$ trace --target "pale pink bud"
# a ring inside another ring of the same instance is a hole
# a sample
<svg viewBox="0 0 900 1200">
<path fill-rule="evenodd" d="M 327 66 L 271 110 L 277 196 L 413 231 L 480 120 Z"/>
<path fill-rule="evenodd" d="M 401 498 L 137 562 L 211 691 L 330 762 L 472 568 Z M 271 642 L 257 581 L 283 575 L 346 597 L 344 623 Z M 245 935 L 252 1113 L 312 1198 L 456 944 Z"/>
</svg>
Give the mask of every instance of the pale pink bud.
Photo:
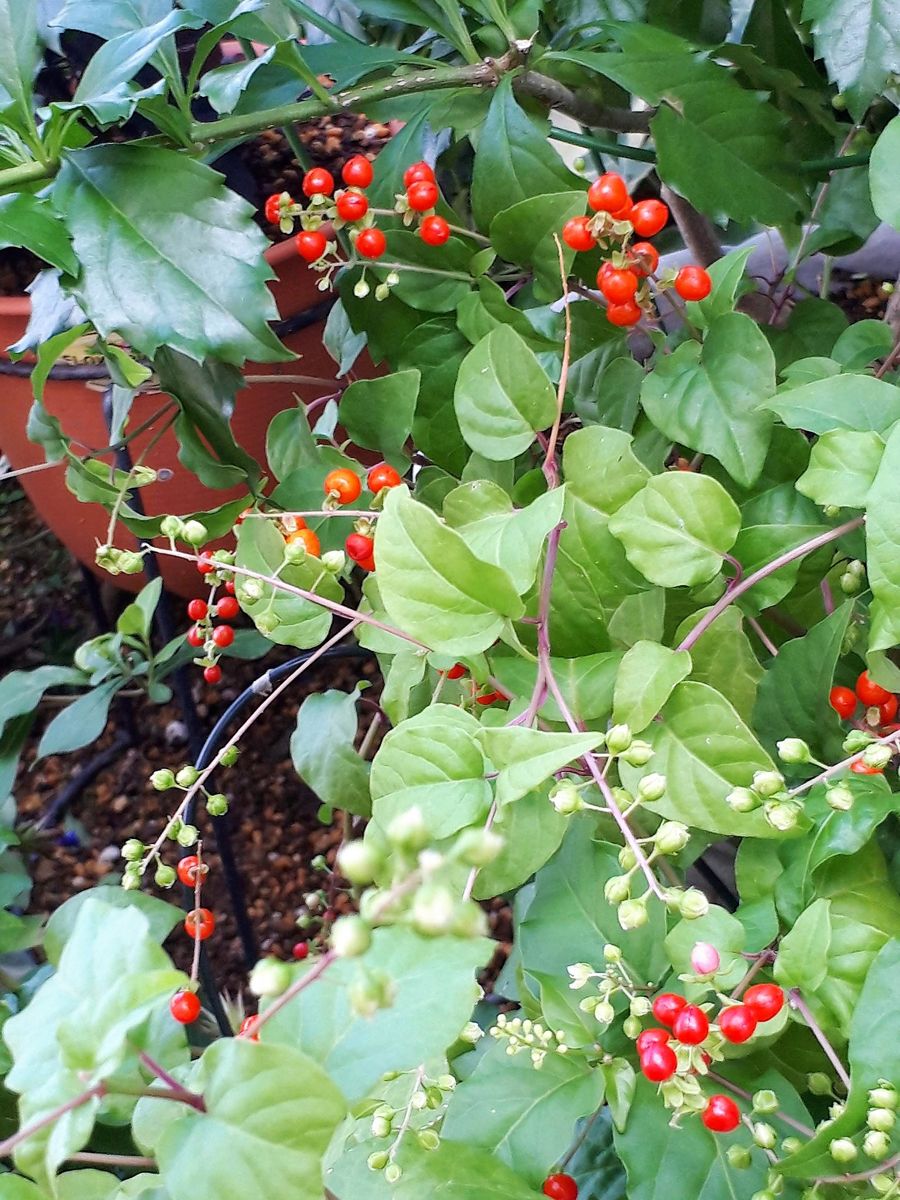
<svg viewBox="0 0 900 1200">
<path fill-rule="evenodd" d="M 715 974 L 720 965 L 720 955 L 714 946 L 705 942 L 698 942 L 694 945 L 691 955 L 691 967 L 697 975 L 706 976 Z"/>
</svg>

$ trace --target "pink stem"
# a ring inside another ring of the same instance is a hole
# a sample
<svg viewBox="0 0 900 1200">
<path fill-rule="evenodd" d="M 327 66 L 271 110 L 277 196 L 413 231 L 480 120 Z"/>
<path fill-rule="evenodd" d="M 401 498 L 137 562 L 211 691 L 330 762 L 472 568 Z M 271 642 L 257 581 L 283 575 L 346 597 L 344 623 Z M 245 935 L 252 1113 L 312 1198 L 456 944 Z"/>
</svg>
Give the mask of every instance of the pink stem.
<svg viewBox="0 0 900 1200">
<path fill-rule="evenodd" d="M 820 589 L 823 601 L 823 605 L 826 615 L 832 614 L 835 609 L 835 605 L 832 590 L 827 579 L 823 578 L 820 583 Z"/>
<path fill-rule="evenodd" d="M 562 282 L 565 326 L 564 347 L 559 381 L 557 391 L 557 411 L 548 441 L 542 469 L 549 488 L 555 488 L 559 483 L 559 469 L 556 459 L 556 450 L 564 403 L 569 367 L 571 347 L 571 317 L 564 257 L 560 238 L 554 233 Z"/>
<path fill-rule="evenodd" d="M 98 1099 L 105 1095 L 107 1090 L 105 1084 L 99 1083 L 54 1109 L 29 1125 L 19 1130 L 4 1141 L 0 1143 L 0 1159 L 8 1157 L 16 1147 L 59 1119 L 63 1116 L 94 1099 Z"/>
<path fill-rule="evenodd" d="M 789 794 L 793 796 L 800 795 L 816 785 L 825 781 L 849 767 L 864 755 L 866 748 L 856 753 L 826 769 L 818 775 L 790 790 Z M 874 741 L 869 745 L 896 745 L 900 740 L 900 729 Z"/>
<path fill-rule="evenodd" d="M 805 1002 L 799 989 L 793 987 L 788 994 L 791 1006 L 800 1012 L 844 1086 L 849 1093 L 851 1085 L 850 1077 L 834 1049 Z"/>
<path fill-rule="evenodd" d="M 287 1004 L 320 977 L 339 957 L 331 950 L 326 953 L 303 975 L 274 1000 L 264 1012 L 257 1015 L 254 1019 L 242 1032 L 241 1036 L 247 1038 L 253 1038 L 263 1026 Z"/>
<path fill-rule="evenodd" d="M 842 1184 L 866 1181 L 877 1175 L 885 1173 L 900 1164 L 900 1152 L 887 1159 L 862 1172 L 850 1174 L 821 1177 L 816 1179 L 816 1184 L 822 1183 L 826 1184 L 833 1183 Z"/>
<path fill-rule="evenodd" d="M 718 618 L 727 607 L 759 582 L 784 566 L 836 540 L 855 529 L 863 525 L 865 518 L 861 517 L 847 522 L 836 528 L 820 535 L 783 554 L 743 579 L 735 586 L 726 592 L 692 629 L 677 648 L 679 650 L 689 650 Z"/>
</svg>

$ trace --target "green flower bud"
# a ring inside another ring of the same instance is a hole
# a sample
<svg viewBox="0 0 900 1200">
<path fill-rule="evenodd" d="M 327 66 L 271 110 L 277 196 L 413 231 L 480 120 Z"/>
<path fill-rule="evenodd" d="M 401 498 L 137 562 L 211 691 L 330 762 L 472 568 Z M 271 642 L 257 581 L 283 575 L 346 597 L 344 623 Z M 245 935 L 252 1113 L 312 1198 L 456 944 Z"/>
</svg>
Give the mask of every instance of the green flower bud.
<svg viewBox="0 0 900 1200">
<path fill-rule="evenodd" d="M 302 540 L 286 543 L 283 551 L 285 560 L 290 564 L 295 565 L 303 563 L 310 554 Z"/>
<path fill-rule="evenodd" d="M 249 990 L 258 997 L 278 997 L 287 989 L 291 982 L 291 968 L 287 963 L 273 957 L 268 957 L 258 961 L 250 973 L 249 982 Z"/>
<path fill-rule="evenodd" d="M 616 963 L 621 962 L 623 957 L 621 949 L 616 945 L 608 943 L 604 945 L 603 952 L 604 961 L 608 963 Z"/>
<path fill-rule="evenodd" d="M 754 811 L 760 805 L 760 798 L 752 789 L 745 787 L 736 787 L 726 797 L 726 802 L 733 811 L 743 813 Z"/>
<path fill-rule="evenodd" d="M 783 1139 L 781 1143 L 781 1148 L 782 1156 L 791 1155 L 802 1149 L 804 1142 L 799 1138 L 794 1136 L 790 1136 Z"/>
<path fill-rule="evenodd" d="M 863 751 L 867 746 L 871 745 L 874 739 L 872 735 L 862 730 L 856 729 L 852 729 L 847 735 L 843 742 L 843 749 L 849 756 Z"/>
<path fill-rule="evenodd" d="M 735 1144 L 728 1147 L 726 1151 L 726 1158 L 730 1166 L 735 1169 L 740 1170 L 748 1169 L 751 1165 L 752 1161 L 751 1151 L 745 1146 Z"/>
<path fill-rule="evenodd" d="M 770 1124 L 759 1122 L 753 1126 L 753 1139 L 756 1145 L 763 1149 L 770 1150 L 774 1148 L 777 1143 L 777 1132 Z"/>
<path fill-rule="evenodd" d="M 753 774 L 752 787 L 757 794 L 763 797 L 770 797 L 785 789 L 785 779 L 778 771 L 758 771 Z"/>
<path fill-rule="evenodd" d="M 346 556 L 343 551 L 335 550 L 324 552 L 321 556 L 321 561 L 323 569 L 331 575 L 337 575 L 344 570 L 346 563 Z"/>
<path fill-rule="evenodd" d="M 252 578 L 243 580 L 239 584 L 237 589 L 239 598 L 242 602 L 246 602 L 251 604 L 261 599 L 263 595 L 262 583 Z"/>
<path fill-rule="evenodd" d="M 640 767 L 646 765 L 654 755 L 654 750 L 651 744 L 641 739 L 635 739 L 627 749 L 621 753 L 620 757 L 628 764 L 635 767 Z"/>
<path fill-rule="evenodd" d="M 135 890 L 140 888 L 141 884 L 141 875 L 140 866 L 135 863 L 128 863 L 123 874 L 121 885 L 124 890 Z"/>
<path fill-rule="evenodd" d="M 775 1193 L 767 1189 L 763 1189 L 754 1193 L 751 1197 L 751 1200 L 777 1200 Z"/>
<path fill-rule="evenodd" d="M 228 747 L 221 754 L 219 758 L 220 764 L 225 767 L 230 767 L 236 764 L 240 755 L 240 751 L 236 744 Z"/>
<path fill-rule="evenodd" d="M 374 1171 L 382 1171 L 387 1166 L 389 1159 L 388 1151 L 378 1151 L 371 1154 L 367 1159 L 367 1166 Z M 359 285 L 358 283 L 354 289 L 355 293 Z"/>
<path fill-rule="evenodd" d="M 881 1196 L 886 1195 L 893 1190 L 895 1181 L 890 1175 L 884 1174 L 880 1174 L 873 1177 L 870 1181 L 875 1192 Z"/>
<path fill-rule="evenodd" d="M 504 848 L 505 840 L 501 835 L 486 829 L 467 829 L 459 836 L 455 849 L 456 857 L 469 866 L 481 868 L 495 861 Z"/>
<path fill-rule="evenodd" d="M 604 895 L 607 902 L 613 905 L 619 904 L 627 900 L 630 894 L 631 886 L 630 877 L 624 876 L 614 876 L 608 879 L 604 887 Z"/>
<path fill-rule="evenodd" d="M 774 828 L 781 832 L 788 832 L 796 826 L 801 810 L 801 805 L 779 801 L 769 801 L 764 806 L 765 819 Z"/>
<path fill-rule="evenodd" d="M 455 916 L 450 932 L 459 937 L 475 938 L 487 935 L 487 917 L 480 905 L 473 901 L 460 901 L 457 905 Z"/>
<path fill-rule="evenodd" d="M 126 841 L 121 850 L 121 857 L 130 863 L 137 863 L 142 859 L 145 852 L 145 846 L 139 839 L 131 838 Z"/>
<path fill-rule="evenodd" d="M 411 910 L 411 920 L 416 931 L 426 936 L 437 936 L 451 932 L 456 915 L 457 901 L 455 893 L 444 884 L 426 884 L 418 889 L 414 898 Z"/>
<path fill-rule="evenodd" d="M 824 1096 L 832 1094 L 833 1088 L 832 1081 L 829 1076 L 821 1072 L 815 1072 L 807 1075 L 807 1088 L 813 1095 Z"/>
<path fill-rule="evenodd" d="M 617 755 L 628 749 L 633 740 L 630 728 L 626 724 L 613 725 L 607 732 L 606 737 L 606 747 L 610 754 Z"/>
<path fill-rule="evenodd" d="M 388 840 L 398 849 L 410 853 L 416 853 L 427 845 L 430 839 L 430 835 L 421 811 L 418 807 L 414 806 L 394 817 L 389 824 L 386 832 Z"/>
<path fill-rule="evenodd" d="M 375 1116 L 372 1121 L 371 1128 L 372 1136 L 376 1138 L 383 1138 L 390 1135 L 392 1127 L 391 1121 L 385 1117 L 381 1116 Z"/>
<path fill-rule="evenodd" d="M 763 1089 L 754 1094 L 752 1100 L 752 1107 L 755 1112 L 765 1115 L 777 1112 L 779 1107 L 779 1102 L 775 1093 L 770 1089 Z"/>
<path fill-rule="evenodd" d="M 188 847 L 193 846 L 197 841 L 199 836 L 199 832 L 195 825 L 185 823 L 181 825 L 176 836 L 177 843 L 183 847 Z"/>
<path fill-rule="evenodd" d="M 223 816 L 228 812 L 229 804 L 225 794 L 220 793 L 211 795 L 207 798 L 206 805 L 206 810 L 211 816 L 218 817 Z"/>
<path fill-rule="evenodd" d="M 160 524 L 160 531 L 162 536 L 172 539 L 183 539 L 184 523 L 180 517 L 172 515 L 167 515 L 162 520 Z"/>
<path fill-rule="evenodd" d="M 564 780 L 553 788 L 550 794 L 550 801 L 556 811 L 563 815 L 570 815 L 585 809 L 585 803 L 577 786 L 569 780 Z"/>
<path fill-rule="evenodd" d="M 683 823 L 674 821 L 665 821 L 659 827 L 653 836 L 654 843 L 660 854 L 671 855 L 679 852 L 686 847 L 690 839 L 690 831 Z"/>
<path fill-rule="evenodd" d="M 354 885 L 361 886 L 372 883 L 383 865 L 383 860 L 380 854 L 362 840 L 356 840 L 344 844 L 338 852 L 336 863 L 338 871 Z"/>
<path fill-rule="evenodd" d="M 870 1090 L 868 1094 L 869 1104 L 874 1107 L 893 1109 L 897 1109 L 900 1097 L 896 1088 L 886 1081 L 880 1080 L 878 1086 Z"/>
<path fill-rule="evenodd" d="M 666 777 L 658 773 L 652 773 L 645 776 L 639 781 L 637 790 L 638 796 L 644 802 L 654 802 L 660 800 L 666 792 Z"/>
<path fill-rule="evenodd" d="M 168 768 L 162 768 L 153 772 L 150 777 L 150 782 L 153 788 L 158 791 L 163 791 L 168 790 L 176 785 L 176 778 L 174 773 Z"/>
<path fill-rule="evenodd" d="M 388 298 L 390 293 L 390 289 L 384 281 L 376 286 L 374 294 L 376 301 L 380 302 Z"/>
<path fill-rule="evenodd" d="M 191 545 L 198 546 L 207 541 L 209 536 L 208 531 L 205 525 L 199 521 L 195 520 L 189 520 L 183 524 L 182 536 L 183 540 Z"/>
<path fill-rule="evenodd" d="M 862 756 L 862 760 L 867 766 L 879 769 L 883 769 L 888 765 L 895 750 L 893 746 L 882 744 L 872 744 L 864 752 Z"/>
<path fill-rule="evenodd" d="M 628 846 L 623 846 L 619 851 L 617 856 L 620 867 L 625 871 L 630 872 L 637 864 L 637 857 L 634 851 Z"/>
<path fill-rule="evenodd" d="M 200 773 L 197 768 L 191 765 L 185 765 L 175 775 L 175 781 L 178 786 L 185 788 L 191 787 L 198 780 Z"/>
<path fill-rule="evenodd" d="M 601 1024 L 608 1025 L 615 1019 L 615 1010 L 612 1004 L 607 1000 L 601 1000 L 599 998 L 593 1006 L 593 1012 L 595 1019 Z"/>
<path fill-rule="evenodd" d="M 331 939 L 331 945 L 334 952 L 338 957 L 346 958 L 359 957 L 367 951 L 371 943 L 371 931 L 366 923 L 359 916 L 352 915 L 342 917 L 336 922 L 332 930 Z"/>
<path fill-rule="evenodd" d="M 266 636 L 273 634 L 277 629 L 279 624 L 279 620 L 275 613 L 266 611 L 253 618 L 259 632 Z"/>
<path fill-rule="evenodd" d="M 831 504 L 823 506 L 823 513 L 827 519 L 835 519 L 840 515 L 841 511 L 840 506 Z"/>
<path fill-rule="evenodd" d="M 826 788 L 826 800 L 830 807 L 837 811 L 848 811 L 852 808 L 854 801 L 854 796 L 852 791 L 848 785 L 843 783 L 840 783 Z"/>
<path fill-rule="evenodd" d="M 623 930 L 628 931 L 642 927 L 647 923 L 648 915 L 646 904 L 642 898 L 634 900 L 630 899 L 621 902 L 617 911 L 619 923 Z"/>
<path fill-rule="evenodd" d="M 810 748 L 804 740 L 794 737 L 781 740 L 777 744 L 778 754 L 782 761 L 789 764 L 802 764 L 809 763 L 812 759 Z"/>
<path fill-rule="evenodd" d="M 385 1180 L 388 1184 L 392 1185 L 398 1182 L 402 1175 L 402 1168 L 395 1162 L 389 1162 L 384 1169 L 384 1176 Z"/>
<path fill-rule="evenodd" d="M 427 1151 L 434 1151 L 440 1148 L 440 1138 L 436 1131 L 432 1129 L 423 1129 L 418 1131 L 417 1135 L 417 1139 L 421 1147 Z"/>
<path fill-rule="evenodd" d="M 877 1107 L 870 1109 L 867 1115 L 866 1122 L 869 1129 L 878 1131 L 888 1133 L 892 1130 L 896 1122 L 896 1115 L 894 1111 L 888 1108 Z"/>
<path fill-rule="evenodd" d="M 640 1019 L 634 1016 L 628 1016 L 623 1023 L 623 1031 L 628 1038 L 635 1039 L 642 1031 L 642 1023 Z"/>
<path fill-rule="evenodd" d="M 706 896 L 696 888 L 688 888 L 681 897 L 679 910 L 683 918 L 690 920 L 698 919 L 706 915 L 709 911 L 709 902 Z"/>
<path fill-rule="evenodd" d="M 863 582 L 858 576 L 845 571 L 839 578 L 839 585 L 843 594 L 848 596 L 852 596 L 858 594 L 862 590 Z"/>
<path fill-rule="evenodd" d="M 353 287 L 353 293 L 356 298 L 363 299 L 369 295 L 370 289 L 369 285 L 364 279 L 360 279 Z"/>
<path fill-rule="evenodd" d="M 396 991 L 393 981 L 385 972 L 361 969 L 348 990 L 351 1008 L 356 1015 L 368 1019 L 374 1016 L 379 1009 L 390 1007 L 394 1002 Z"/>
<path fill-rule="evenodd" d="M 154 879 L 157 886 L 167 889 L 173 886 L 177 877 L 176 871 L 172 867 L 165 864 L 160 864 L 155 873 Z"/>
<path fill-rule="evenodd" d="M 870 1130 L 865 1136 L 863 1142 L 863 1151 L 866 1156 L 876 1161 L 884 1159 L 890 1153 L 890 1138 L 887 1133 L 877 1130 Z"/>
<path fill-rule="evenodd" d="M 142 572 L 144 568 L 143 556 L 139 553 L 134 551 L 126 551 L 119 556 L 118 567 L 121 572 L 127 574 L 138 574 Z"/>
<path fill-rule="evenodd" d="M 637 1017 L 645 1017 L 652 1011 L 652 1005 L 650 999 L 644 996 L 635 996 L 630 1002 L 630 1010 L 631 1014 Z"/>
<path fill-rule="evenodd" d="M 839 1138 L 831 1141 L 829 1147 L 829 1151 L 833 1159 L 837 1162 L 843 1164 L 848 1164 L 854 1162 L 858 1155 L 857 1148 L 852 1140 L 848 1138 Z"/>
</svg>

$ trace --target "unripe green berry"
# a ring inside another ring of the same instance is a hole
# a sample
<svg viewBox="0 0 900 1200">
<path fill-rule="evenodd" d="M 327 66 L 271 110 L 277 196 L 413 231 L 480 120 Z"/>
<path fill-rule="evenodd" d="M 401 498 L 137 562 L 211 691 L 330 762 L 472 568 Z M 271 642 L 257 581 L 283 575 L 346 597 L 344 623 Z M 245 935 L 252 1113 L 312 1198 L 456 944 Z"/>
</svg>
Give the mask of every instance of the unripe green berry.
<svg viewBox="0 0 900 1200">
<path fill-rule="evenodd" d="M 335 575 L 339 574 L 344 568 L 346 564 L 346 555 L 340 550 L 325 551 L 321 556 L 321 561 L 323 569 L 330 574 Z"/>
<path fill-rule="evenodd" d="M 887 1133 L 879 1130 L 869 1130 L 863 1139 L 863 1151 L 866 1156 L 876 1161 L 884 1159 L 890 1153 L 890 1138 Z"/>
<path fill-rule="evenodd" d="M 427 1151 L 434 1151 L 440 1148 L 440 1138 L 436 1131 L 432 1129 L 423 1129 L 418 1131 L 416 1136 L 420 1146 Z"/>
<path fill-rule="evenodd" d="M 467 829 L 459 836 L 455 849 L 456 857 L 467 865 L 480 868 L 487 866 L 497 858 L 504 848 L 505 839 L 491 830 L 483 829 Z"/>
<path fill-rule="evenodd" d="M 896 1122 L 896 1115 L 894 1111 L 888 1108 L 883 1108 L 879 1107 L 870 1109 L 867 1115 L 866 1124 L 870 1129 L 882 1132 L 889 1133 L 893 1128 Z"/>
<path fill-rule="evenodd" d="M 197 546 L 203 544 L 209 537 L 208 531 L 206 527 L 202 522 L 195 520 L 190 520 L 184 523 L 182 533 L 182 537 L 184 541 L 192 545 Z"/>
<path fill-rule="evenodd" d="M 752 1107 L 755 1112 L 765 1115 L 777 1112 L 779 1107 L 779 1102 L 775 1093 L 770 1089 L 763 1089 L 754 1094 L 752 1100 Z"/>
<path fill-rule="evenodd" d="M 374 1171 L 382 1171 L 387 1166 L 389 1159 L 388 1151 L 378 1151 L 369 1155 L 367 1159 L 367 1166 Z"/>
<path fill-rule="evenodd" d="M 667 855 L 676 854 L 686 847 L 690 839 L 690 831 L 683 823 L 674 821 L 665 821 L 659 827 L 653 836 L 654 843 L 660 854 Z"/>
<path fill-rule="evenodd" d="M 199 832 L 195 825 L 185 823 L 181 825 L 176 836 L 177 843 L 183 847 L 188 847 L 193 846 L 197 841 L 199 836 Z"/>
<path fill-rule="evenodd" d="M 753 1139 L 756 1145 L 763 1149 L 770 1150 L 774 1148 L 777 1143 L 777 1133 L 772 1125 L 758 1121 L 753 1128 Z"/>
<path fill-rule="evenodd" d="M 848 1138 L 839 1138 L 831 1141 L 829 1145 L 829 1151 L 832 1158 L 837 1162 L 843 1164 L 848 1164 L 854 1162 L 858 1155 L 858 1151 L 853 1141 Z"/>
<path fill-rule="evenodd" d="M 191 786 L 198 780 L 200 772 L 193 765 L 185 765 L 175 774 L 175 781 L 178 786 L 186 788 Z"/>
<path fill-rule="evenodd" d="M 788 832 L 796 827 L 802 808 L 797 804 L 780 801 L 768 801 L 764 806 L 764 813 L 766 821 L 774 828 L 781 832 Z"/>
<path fill-rule="evenodd" d="M 751 1166 L 752 1160 L 751 1152 L 745 1145 L 733 1144 L 726 1151 L 726 1158 L 730 1166 L 735 1169 L 740 1170 L 748 1169 Z"/>
<path fill-rule="evenodd" d="M 172 539 L 183 539 L 183 534 L 184 524 L 181 518 L 173 515 L 169 515 L 162 518 L 160 525 L 160 532 L 162 536 Z"/>
<path fill-rule="evenodd" d="M 642 1031 L 642 1023 L 640 1019 L 634 1016 L 628 1016 L 623 1023 L 623 1031 L 628 1038 L 635 1039 Z"/>
<path fill-rule="evenodd" d="M 849 755 L 853 755 L 862 751 L 874 741 L 873 736 L 865 731 L 857 729 L 854 729 L 849 731 L 843 742 L 843 750 Z"/>
<path fill-rule="evenodd" d="M 372 1121 L 371 1128 L 372 1136 L 378 1138 L 383 1138 L 390 1135 L 392 1127 L 391 1121 L 385 1117 L 376 1115 Z"/>
<path fill-rule="evenodd" d="M 285 560 L 290 564 L 295 565 L 303 563 L 310 554 L 302 540 L 286 543 L 283 551 Z"/>
<path fill-rule="evenodd" d="M 227 767 L 233 766 L 237 763 L 240 753 L 240 751 L 236 744 L 228 747 L 220 754 L 219 761 L 222 766 Z"/>
<path fill-rule="evenodd" d="M 888 765 L 895 750 L 892 746 L 884 744 L 875 744 L 869 746 L 864 752 L 862 756 L 862 760 L 867 766 L 879 769 L 883 769 Z"/>
<path fill-rule="evenodd" d="M 862 590 L 863 584 L 862 580 L 857 576 L 848 572 L 844 572 L 839 578 L 839 585 L 843 594 L 848 596 L 852 596 L 858 594 Z"/>
<path fill-rule="evenodd" d="M 647 923 L 648 917 L 647 908 L 643 898 L 634 900 L 628 899 L 623 901 L 618 907 L 617 914 L 620 926 L 623 930 L 628 931 L 642 927 Z"/>
<path fill-rule="evenodd" d="M 895 1179 L 886 1174 L 880 1174 L 872 1177 L 871 1182 L 873 1188 L 877 1194 L 881 1196 L 886 1195 L 893 1190 L 895 1183 Z"/>
<path fill-rule="evenodd" d="M 122 879 L 121 885 L 124 890 L 135 890 L 141 887 L 141 873 L 139 864 L 133 863 L 128 863 L 125 868 Z"/>
<path fill-rule="evenodd" d="M 457 906 L 450 932 L 459 937 L 474 938 L 486 936 L 488 930 L 486 914 L 479 904 L 473 901 L 459 901 Z"/>
<path fill-rule="evenodd" d="M 779 772 L 771 770 L 762 770 L 754 773 L 752 781 L 752 788 L 759 796 L 770 797 L 785 789 L 785 779 Z"/>
<path fill-rule="evenodd" d="M 782 1157 L 793 1154 L 802 1149 L 804 1142 L 799 1138 L 794 1136 L 790 1136 L 783 1139 L 781 1143 L 781 1147 Z"/>
<path fill-rule="evenodd" d="M 339 850 L 336 861 L 337 870 L 354 885 L 363 886 L 372 882 L 383 865 L 382 857 L 368 844 L 360 839 L 343 844 Z"/>
<path fill-rule="evenodd" d="M 841 783 L 826 788 L 826 801 L 830 807 L 836 811 L 848 811 L 852 808 L 854 801 L 854 796 L 852 791 L 848 785 Z"/>
<path fill-rule="evenodd" d="M 688 920 L 698 919 L 704 916 L 709 912 L 709 899 L 696 888 L 688 888 L 681 897 L 679 908 L 682 917 Z"/>
<path fill-rule="evenodd" d="M 610 754 L 617 755 L 628 749 L 633 740 L 630 728 L 626 724 L 613 725 L 607 732 L 606 737 L 606 747 Z"/>
<path fill-rule="evenodd" d="M 145 852 L 145 846 L 139 839 L 131 838 L 126 841 L 121 850 L 121 857 L 130 863 L 135 863 L 141 860 Z"/>
<path fill-rule="evenodd" d="M 430 835 L 421 811 L 416 805 L 395 816 L 389 824 L 386 831 L 387 838 L 397 849 L 411 853 L 416 853 L 427 845 L 430 839 Z"/>
<path fill-rule="evenodd" d="M 287 963 L 273 957 L 268 957 L 258 961 L 250 973 L 249 982 L 250 992 L 259 997 L 276 997 L 281 995 L 291 983 L 291 968 Z"/>
<path fill-rule="evenodd" d="M 168 768 L 162 768 L 153 772 L 150 777 L 150 781 L 153 788 L 158 791 L 163 791 L 168 790 L 176 785 L 176 778 L 174 773 Z"/>
<path fill-rule="evenodd" d="M 832 1080 L 825 1074 L 821 1072 L 815 1072 L 807 1075 L 807 1088 L 813 1095 L 824 1096 L 832 1094 L 833 1088 Z"/>
<path fill-rule="evenodd" d="M 347 958 L 358 957 L 367 951 L 371 943 L 371 932 L 367 924 L 359 916 L 352 915 L 342 917 L 336 922 L 332 930 L 331 939 L 331 945 L 334 952 L 338 957 Z"/>
<path fill-rule="evenodd" d="M 775 1193 L 768 1189 L 764 1189 L 756 1192 L 751 1196 L 751 1200 L 777 1200 Z"/>
<path fill-rule="evenodd" d="M 654 750 L 652 744 L 640 739 L 635 739 L 625 751 L 621 752 L 620 757 L 628 764 L 634 767 L 640 767 L 646 765 L 654 755 Z"/>
<path fill-rule="evenodd" d="M 456 915 L 457 899 L 453 891 L 443 884 L 426 884 L 418 889 L 414 898 L 411 910 L 411 920 L 416 931 L 426 936 L 436 936 L 449 933 L 453 926 Z"/>
<path fill-rule="evenodd" d="M 556 811 L 563 815 L 570 815 L 584 809 L 585 803 L 577 786 L 569 780 L 565 780 L 554 787 L 550 794 L 550 801 Z"/>
<path fill-rule="evenodd" d="M 777 744 L 778 754 L 783 762 L 794 765 L 809 763 L 812 759 L 810 748 L 804 740 L 794 737 L 780 740 Z"/>
<path fill-rule="evenodd" d="M 751 789 L 746 787 L 736 787 L 726 797 L 726 802 L 733 811 L 743 813 L 754 811 L 760 804 L 760 796 Z"/>
<path fill-rule="evenodd" d="M 868 1101 L 871 1106 L 880 1108 L 897 1109 L 900 1098 L 896 1089 L 885 1081 L 879 1081 L 879 1085 L 868 1092 Z"/>
<path fill-rule="evenodd" d="M 631 886 L 631 882 L 629 876 L 614 876 L 608 879 L 604 887 L 604 895 L 607 902 L 614 905 L 619 904 L 627 900 L 630 894 Z"/>
<path fill-rule="evenodd" d="M 223 816 L 228 812 L 229 804 L 227 799 L 224 794 L 219 793 L 208 796 L 206 803 L 206 810 L 211 816 L 218 817 Z"/>
<path fill-rule="evenodd" d="M 160 864 L 157 868 L 155 873 L 154 880 L 157 886 L 167 889 L 173 886 L 177 877 L 176 872 L 172 867 L 165 864 Z"/>
<path fill-rule="evenodd" d="M 639 781 L 637 791 L 640 800 L 651 803 L 660 800 L 665 793 L 667 784 L 666 777 L 659 773 L 652 773 L 645 776 Z"/>
<path fill-rule="evenodd" d="M 398 1182 L 402 1175 L 402 1168 L 395 1162 L 389 1162 L 384 1169 L 384 1176 L 385 1180 L 388 1184 L 392 1185 Z"/>
</svg>

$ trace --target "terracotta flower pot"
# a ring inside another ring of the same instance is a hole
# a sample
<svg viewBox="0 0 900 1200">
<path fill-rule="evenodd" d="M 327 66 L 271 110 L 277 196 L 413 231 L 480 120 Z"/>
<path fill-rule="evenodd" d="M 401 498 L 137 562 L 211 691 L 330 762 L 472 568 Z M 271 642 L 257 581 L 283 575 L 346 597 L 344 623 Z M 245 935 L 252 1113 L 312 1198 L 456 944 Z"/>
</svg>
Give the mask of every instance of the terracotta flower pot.
<svg viewBox="0 0 900 1200">
<path fill-rule="evenodd" d="M 266 432 L 273 415 L 294 405 L 296 396 L 308 403 L 322 393 L 321 387 L 306 385 L 290 378 L 298 373 L 320 379 L 335 378 L 335 364 L 322 345 L 322 312 L 311 323 L 284 338 L 287 345 L 302 356 L 300 363 L 247 364 L 243 373 L 251 382 L 238 392 L 232 426 L 236 442 L 264 465 Z M 21 483 L 44 522 L 81 562 L 93 568 L 96 544 L 106 540 L 108 513 L 98 504 L 79 503 L 66 487 L 63 467 L 54 467 L 21 476 Z M 140 489 L 140 497 L 147 515 L 190 512 L 216 507 L 242 494 L 242 489 L 210 490 L 178 462 L 176 436 L 168 430 L 143 461 L 157 471 L 168 468 L 169 478 Z M 84 447 L 103 447 L 109 440 L 99 390 L 80 381 L 52 380 L 46 386 L 45 401 L 48 410 L 59 419 L 66 435 Z M 265 256 L 279 277 L 270 285 L 283 318 L 322 308 L 324 296 L 316 287 L 317 276 L 297 255 L 291 240 L 272 246 Z M 26 438 L 26 421 L 33 397 L 29 378 L 2 376 L 3 403 L 0 421 L 0 447 L 15 470 L 45 462 L 42 449 Z M 0 298 L 0 348 L 12 344 L 22 336 L 31 311 L 28 296 Z M 167 588 L 187 597 L 196 593 L 198 576 L 192 565 L 169 559 L 159 559 Z M 130 428 L 137 428 L 165 403 L 159 394 L 137 395 L 132 408 Z M 117 585 L 135 592 L 146 582 L 145 575 L 113 577 Z M 153 435 L 151 428 L 128 444 L 135 458 Z M 123 550 L 137 545 L 135 540 L 120 524 L 115 542 Z M 357 363 L 357 374 L 376 371 L 366 356 Z"/>
</svg>

